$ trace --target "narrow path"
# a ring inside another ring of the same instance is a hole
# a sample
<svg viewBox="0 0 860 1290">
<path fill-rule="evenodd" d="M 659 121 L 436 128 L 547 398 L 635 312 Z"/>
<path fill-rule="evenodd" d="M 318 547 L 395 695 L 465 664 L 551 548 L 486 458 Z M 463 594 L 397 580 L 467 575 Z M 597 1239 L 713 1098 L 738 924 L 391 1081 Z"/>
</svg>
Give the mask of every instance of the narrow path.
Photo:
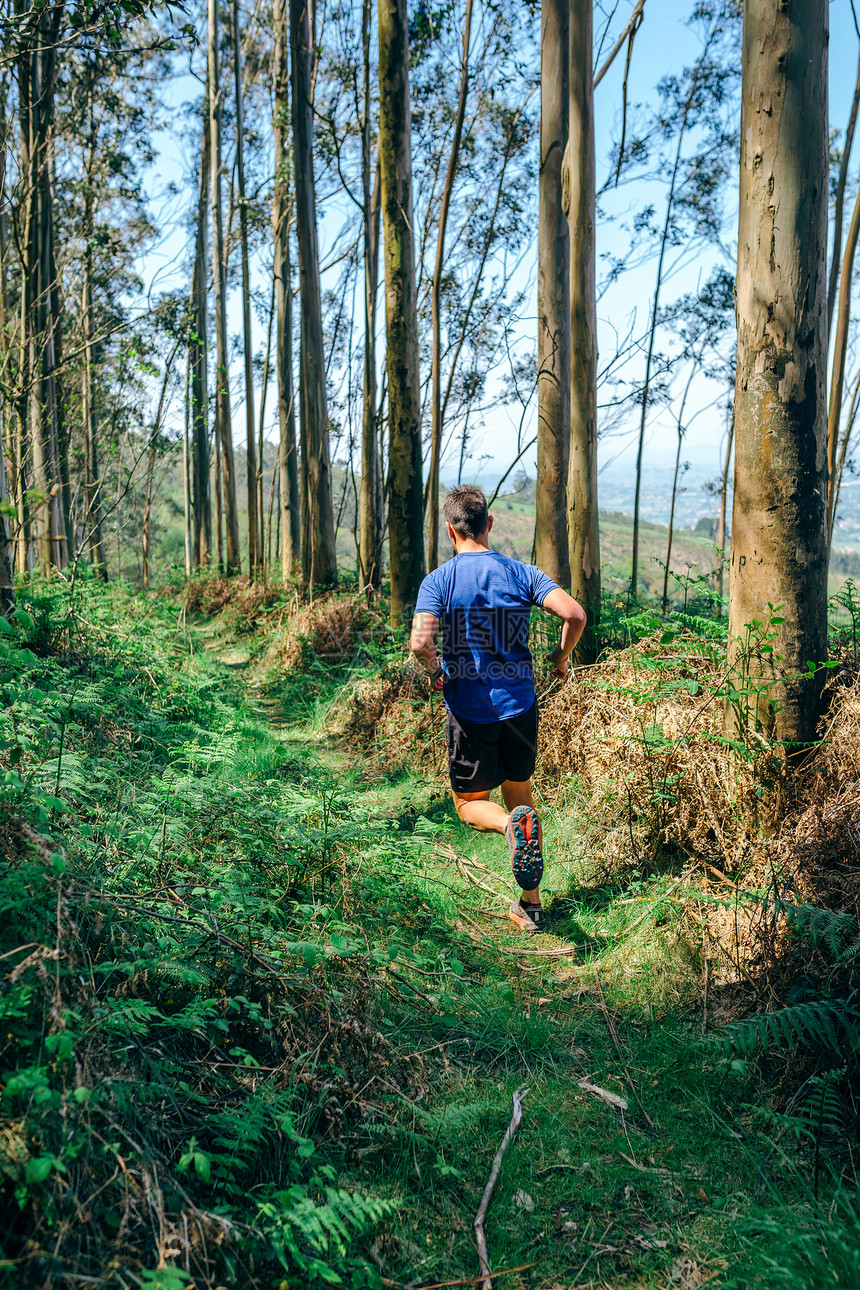
<svg viewBox="0 0 860 1290">
<path fill-rule="evenodd" d="M 719 1283 L 722 1244 L 714 1220 L 713 1198 L 737 1191 L 745 1164 L 725 1120 L 711 1112 L 720 1077 L 704 1073 L 701 1053 L 691 1047 L 688 1017 L 659 996 L 649 1002 L 647 978 L 632 992 L 628 977 L 649 972 L 613 933 L 614 893 L 579 886 L 573 822 L 560 813 L 547 821 L 547 890 L 558 917 L 548 934 L 524 938 L 504 914 L 515 890 L 503 838 L 471 833 L 458 822 L 447 797 L 415 775 L 371 777 L 320 731 L 285 712 L 249 652 L 209 635 L 204 647 L 244 681 L 248 711 L 316 766 L 314 785 L 328 803 L 333 833 L 356 836 L 342 845 L 344 890 L 327 918 L 339 934 L 386 946 L 393 966 L 376 974 L 375 1022 L 397 1051 L 425 1056 L 430 1087 L 426 1102 L 409 1112 L 411 1128 L 398 1118 L 399 1146 L 363 1146 L 357 1183 L 397 1192 L 414 1231 L 378 1246 L 375 1257 L 387 1285 L 424 1285 L 478 1274 L 470 1228 L 518 1088 L 529 1087 L 522 1127 L 505 1159 L 486 1225 L 491 1267 L 517 1269 L 493 1282 L 503 1287 L 693 1287 Z"/>
</svg>

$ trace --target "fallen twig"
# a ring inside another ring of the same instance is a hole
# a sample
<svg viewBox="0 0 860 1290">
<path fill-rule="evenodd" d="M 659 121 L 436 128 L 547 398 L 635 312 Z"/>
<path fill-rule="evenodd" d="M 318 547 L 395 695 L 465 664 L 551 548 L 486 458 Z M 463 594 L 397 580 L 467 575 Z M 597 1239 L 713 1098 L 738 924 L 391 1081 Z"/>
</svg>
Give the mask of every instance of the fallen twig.
<svg viewBox="0 0 860 1290">
<path fill-rule="evenodd" d="M 528 1088 L 520 1088 L 513 1093 L 513 1115 L 501 1143 L 494 1157 L 489 1178 L 474 1221 L 474 1226 L 481 1270 L 481 1290 L 492 1290 L 493 1275 L 490 1271 L 484 1227 L 484 1220 L 496 1186 L 504 1154 L 517 1134 L 522 1118 L 522 1100 L 528 1093 Z"/>
<path fill-rule="evenodd" d="M 606 1090 L 592 1083 L 586 1079 L 582 1079 L 578 1081 L 578 1086 L 587 1092 L 591 1093 L 610 1105 L 624 1111 L 628 1109 L 628 1103 L 623 1097 L 608 1090 Z"/>
</svg>

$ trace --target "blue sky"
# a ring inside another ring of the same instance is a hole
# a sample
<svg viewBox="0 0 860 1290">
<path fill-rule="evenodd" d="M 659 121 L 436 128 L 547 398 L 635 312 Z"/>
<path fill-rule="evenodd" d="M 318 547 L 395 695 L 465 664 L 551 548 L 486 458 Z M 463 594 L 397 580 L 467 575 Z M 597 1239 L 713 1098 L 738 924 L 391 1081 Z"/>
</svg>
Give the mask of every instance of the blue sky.
<svg viewBox="0 0 860 1290">
<path fill-rule="evenodd" d="M 186 284 L 188 260 L 186 217 L 192 205 L 197 166 L 196 150 L 178 137 L 182 104 L 196 91 L 191 77 L 181 75 L 165 88 L 165 98 L 178 128 L 167 127 L 159 137 L 159 159 L 146 181 L 161 234 L 157 246 L 146 248 L 139 269 L 152 294 Z M 649 103 L 661 78 L 692 63 L 699 49 L 699 38 L 683 21 L 690 5 L 671 0 L 646 0 L 643 24 L 636 40 L 629 85 L 630 102 Z M 599 349 L 603 359 L 614 349 L 614 335 L 632 325 L 638 335 L 647 327 L 655 274 L 654 260 L 626 273 L 603 297 L 598 305 Z M 713 400 L 724 399 L 725 389 L 702 372 L 695 375 L 687 406 L 688 431 L 683 457 L 716 474 L 725 430 L 725 413 Z M 830 127 L 844 132 L 856 75 L 858 43 L 848 0 L 831 0 L 830 88 Z M 497 407 L 488 412 L 476 432 L 472 474 L 479 465 L 484 478 L 506 468 L 514 454 L 521 409 Z M 712 249 L 682 256 L 683 264 L 666 285 L 665 300 L 695 289 L 717 262 L 734 272 L 736 189 L 731 184 L 727 193 L 723 256 Z M 595 93 L 595 114 L 598 187 L 606 176 L 611 139 L 617 133 L 624 59 L 622 53 Z M 633 469 L 639 410 L 631 406 L 622 423 L 601 440 L 600 463 L 614 474 Z M 676 404 L 655 407 L 648 416 L 646 462 L 663 466 L 674 456 Z M 661 183 L 640 182 L 617 198 L 615 205 L 654 203 L 659 224 L 665 209 L 665 189 Z M 597 224 L 598 253 L 626 254 L 630 237 L 616 224 Z M 321 257 L 324 264 L 340 225 L 340 213 L 335 202 L 320 224 Z M 244 409 L 241 400 L 241 363 L 235 363 L 233 413 L 236 444 L 244 439 Z M 536 326 L 533 309 L 517 324 L 523 348 L 531 347 Z M 533 245 L 519 271 L 522 281 L 535 282 L 536 231 Z M 240 302 L 236 291 L 231 296 L 230 332 L 241 331 Z M 632 0 L 620 0 L 611 30 L 619 31 L 632 7 Z M 276 437 L 273 390 L 269 389 L 267 438 Z M 255 286 L 264 288 L 267 280 L 262 256 L 254 267 Z M 254 347 L 259 351 L 265 339 L 261 325 L 254 319 Z M 534 409 L 527 415 L 524 439 L 531 439 Z M 523 464 L 533 474 L 534 452 L 523 458 Z M 168 193 L 169 183 L 178 186 L 177 194 Z M 177 405 L 174 413 L 178 430 L 180 411 Z M 630 375 L 635 378 L 638 365 L 632 364 Z M 452 473 L 443 466 L 443 479 Z"/>
</svg>

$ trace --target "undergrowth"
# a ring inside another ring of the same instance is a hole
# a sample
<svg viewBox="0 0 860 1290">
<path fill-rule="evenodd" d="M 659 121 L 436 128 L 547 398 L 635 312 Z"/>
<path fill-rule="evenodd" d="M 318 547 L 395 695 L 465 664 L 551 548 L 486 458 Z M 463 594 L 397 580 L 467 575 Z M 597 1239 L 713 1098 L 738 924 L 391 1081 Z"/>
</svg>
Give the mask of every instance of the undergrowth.
<svg viewBox="0 0 860 1290">
<path fill-rule="evenodd" d="M 214 607 L 84 583 L 70 611 L 59 588 L 40 588 L 0 627 L 0 1267 L 19 1286 L 421 1286 L 475 1276 L 471 1224 L 510 1112 L 512 1091 L 530 1087 L 520 1136 L 506 1158 L 487 1228 L 495 1285 L 517 1287 L 849 1284 L 838 1280 L 859 1250 L 855 1206 L 840 1180 L 853 1176 L 856 1086 L 856 909 L 843 900 L 836 913 L 765 882 L 746 890 L 698 871 L 665 833 L 680 786 L 652 776 L 668 739 L 642 734 L 647 782 L 661 789 L 659 807 L 647 807 L 632 821 L 639 862 L 603 866 L 593 863 L 593 789 L 574 766 L 539 776 L 548 853 L 546 886 L 556 920 L 537 951 L 499 918 L 506 896 L 506 856 L 497 838 L 469 834 L 453 819 L 437 778 L 379 755 L 376 724 L 346 728 L 380 673 L 402 689 L 413 726 L 387 709 L 390 735 L 406 746 L 424 733 L 423 766 L 438 754 L 425 726 L 427 700 L 378 614 L 342 596 L 309 611 L 244 591 L 225 625 L 198 615 Z M 710 909 L 736 926 L 748 909 L 772 931 L 769 1008 L 738 969 L 765 978 L 739 958 L 732 972 L 707 930 Z M 721 626 L 674 620 L 663 650 L 695 638 L 718 651 Z M 663 830 L 647 863 L 641 863 L 648 809 L 657 809 Z M 631 628 L 625 647 L 654 634 L 653 615 Z M 780 1245 L 776 1229 L 789 1221 L 793 1239 Z"/>
</svg>

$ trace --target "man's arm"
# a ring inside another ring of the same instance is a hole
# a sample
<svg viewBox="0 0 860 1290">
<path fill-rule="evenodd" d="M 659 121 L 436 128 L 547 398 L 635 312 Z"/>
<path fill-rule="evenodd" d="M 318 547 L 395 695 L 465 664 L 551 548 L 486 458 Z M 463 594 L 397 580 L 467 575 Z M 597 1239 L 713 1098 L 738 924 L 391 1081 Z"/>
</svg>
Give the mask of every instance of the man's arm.
<svg viewBox="0 0 860 1290">
<path fill-rule="evenodd" d="M 439 618 L 427 612 L 418 612 L 413 618 L 410 642 L 410 648 L 431 676 L 437 671 L 441 665 L 437 654 L 435 641 L 439 626 Z"/>
<path fill-rule="evenodd" d="M 544 599 L 541 607 L 562 620 L 563 624 L 560 643 L 547 657 L 559 675 L 564 677 L 568 669 L 568 659 L 582 635 L 587 621 L 585 612 L 580 604 L 560 588 L 553 588 Z"/>
</svg>

